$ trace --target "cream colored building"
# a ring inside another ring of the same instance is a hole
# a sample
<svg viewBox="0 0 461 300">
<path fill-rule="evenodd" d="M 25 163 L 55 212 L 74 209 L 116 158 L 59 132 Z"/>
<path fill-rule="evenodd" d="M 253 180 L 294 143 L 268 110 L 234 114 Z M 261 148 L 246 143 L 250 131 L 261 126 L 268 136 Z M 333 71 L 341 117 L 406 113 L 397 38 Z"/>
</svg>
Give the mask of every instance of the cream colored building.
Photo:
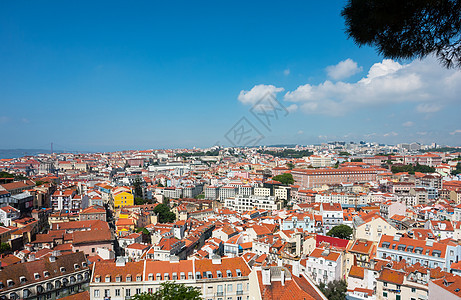
<svg viewBox="0 0 461 300">
<path fill-rule="evenodd" d="M 153 293 L 161 288 L 161 283 L 172 281 L 199 288 L 204 299 L 246 300 L 249 295 L 249 282 L 250 268 L 242 257 L 230 258 L 223 258 L 217 257 L 212 259 L 196 260 L 149 261 L 125 262 L 123 258 L 116 261 L 103 261 L 94 263 L 93 272 L 90 283 L 90 299 L 102 299 L 110 297 L 112 299 L 128 299 L 136 294 L 147 292 Z"/>
<path fill-rule="evenodd" d="M 385 219 L 378 215 L 375 215 L 370 218 L 365 220 L 365 222 L 361 222 L 354 219 L 354 239 L 363 239 L 371 241 L 377 243 L 379 242 L 383 234 L 394 236 L 399 231 L 385 220 Z"/>
</svg>

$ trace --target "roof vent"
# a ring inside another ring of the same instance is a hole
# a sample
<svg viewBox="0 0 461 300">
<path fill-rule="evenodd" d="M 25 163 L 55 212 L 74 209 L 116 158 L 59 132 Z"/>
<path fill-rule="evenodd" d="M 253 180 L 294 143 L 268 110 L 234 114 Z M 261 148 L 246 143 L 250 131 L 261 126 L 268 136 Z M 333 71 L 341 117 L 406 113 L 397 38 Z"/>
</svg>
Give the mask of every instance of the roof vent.
<svg viewBox="0 0 461 300">
<path fill-rule="evenodd" d="M 119 256 L 116 260 L 116 267 L 118 267 L 125 266 L 126 262 L 125 257 L 120 256 L 120 258 Z"/>
<path fill-rule="evenodd" d="M 221 257 L 217 255 L 213 255 L 212 258 L 212 264 L 216 264 L 220 265 L 221 263 Z"/>
</svg>

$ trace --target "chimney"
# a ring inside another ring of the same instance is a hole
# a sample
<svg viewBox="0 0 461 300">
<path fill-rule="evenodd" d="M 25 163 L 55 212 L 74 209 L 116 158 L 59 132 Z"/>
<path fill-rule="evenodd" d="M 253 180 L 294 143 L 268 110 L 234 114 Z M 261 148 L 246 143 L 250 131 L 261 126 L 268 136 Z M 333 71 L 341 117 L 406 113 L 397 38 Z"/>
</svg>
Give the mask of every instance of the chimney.
<svg viewBox="0 0 461 300">
<path fill-rule="evenodd" d="M 300 275 L 300 261 L 294 261 L 292 267 L 292 274 L 297 277 L 301 276 Z"/>
<path fill-rule="evenodd" d="M 262 271 L 262 281 L 263 285 L 270 285 L 271 283 L 271 278 L 270 272 L 271 274 L 270 267 L 268 268 L 263 268 Z"/>
<path fill-rule="evenodd" d="M 60 251 L 58 250 L 53 250 L 52 252 L 52 256 L 56 257 L 59 256 L 60 256 Z"/>
<path fill-rule="evenodd" d="M 28 258 L 28 261 L 35 261 L 35 254 L 33 254 L 31 253 Z"/>
<path fill-rule="evenodd" d="M 216 265 L 220 265 L 221 263 L 221 257 L 217 255 L 213 255 L 212 258 L 212 264 Z"/>
<path fill-rule="evenodd" d="M 284 286 L 285 280 L 285 270 L 283 267 L 281 270 L 281 285 Z"/>
<path fill-rule="evenodd" d="M 120 258 L 119 256 L 116 260 L 116 267 L 125 266 L 126 262 L 125 257 L 120 256 Z"/>
</svg>

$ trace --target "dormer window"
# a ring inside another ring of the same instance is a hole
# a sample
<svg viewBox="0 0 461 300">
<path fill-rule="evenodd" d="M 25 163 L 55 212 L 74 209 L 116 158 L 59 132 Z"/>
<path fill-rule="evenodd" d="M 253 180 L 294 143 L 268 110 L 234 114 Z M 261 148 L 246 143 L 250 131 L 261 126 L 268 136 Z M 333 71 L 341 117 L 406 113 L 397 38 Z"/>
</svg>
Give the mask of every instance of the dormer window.
<svg viewBox="0 0 461 300">
<path fill-rule="evenodd" d="M 101 279 L 99 275 L 98 274 L 95 278 L 95 282 L 98 283 L 100 282 L 100 278 Z"/>
<path fill-rule="evenodd" d="M 196 279 L 201 279 L 201 275 L 200 272 L 196 272 Z"/>
<path fill-rule="evenodd" d="M 158 281 L 162 280 L 161 274 L 159 273 L 157 273 L 156 276 L 156 280 Z"/>
<path fill-rule="evenodd" d="M 44 271 L 43 274 L 44 272 L 44 277 L 49 277 L 50 275 L 49 271 Z"/>
<path fill-rule="evenodd" d="M 20 284 L 22 284 L 26 283 L 27 279 L 26 281 L 26 277 L 22 276 L 20 278 Z"/>
<path fill-rule="evenodd" d="M 151 272 L 148 276 L 148 280 L 150 281 L 154 281 L 153 280 L 154 277 L 152 273 Z"/>
<path fill-rule="evenodd" d="M 106 275 L 105 280 L 105 282 L 110 282 L 111 280 L 111 276 L 110 275 Z"/>
<path fill-rule="evenodd" d="M 229 270 L 227 270 L 226 273 L 228 278 L 232 277 L 232 272 Z"/>
<path fill-rule="evenodd" d="M 64 267 L 60 267 L 60 271 L 63 273 L 67 271 L 66 270 Z"/>
<path fill-rule="evenodd" d="M 189 280 L 193 279 L 193 273 L 192 272 L 188 272 L 188 278 Z"/>
<path fill-rule="evenodd" d="M 241 270 L 240 269 L 236 269 L 236 271 L 237 277 L 241 277 L 242 275 Z"/>
<path fill-rule="evenodd" d="M 169 280 L 169 273 L 164 273 L 164 280 Z"/>
<path fill-rule="evenodd" d="M 175 271 L 172 275 L 172 280 L 177 280 L 178 278 L 177 274 Z"/>
<path fill-rule="evenodd" d="M 10 279 L 8 280 L 7 281 L 7 286 L 10 287 L 14 286 L 14 281 Z"/>
<path fill-rule="evenodd" d="M 222 273 L 219 269 L 217 272 L 217 278 L 222 278 Z"/>
<path fill-rule="evenodd" d="M 137 282 L 142 281 L 142 276 L 138 274 L 136 277 L 136 281 L 139 281 Z"/>
<path fill-rule="evenodd" d="M 129 273 L 126 277 L 126 282 L 131 282 L 132 277 L 131 276 Z"/>
<path fill-rule="evenodd" d="M 78 264 L 74 264 L 74 269 L 76 270 L 80 269 L 80 266 Z"/>
<path fill-rule="evenodd" d="M 116 282 L 121 282 L 121 276 L 119 273 L 116 277 Z"/>
<path fill-rule="evenodd" d="M 41 277 L 40 276 L 39 273 L 34 273 L 34 279 L 37 280 Z"/>
<path fill-rule="evenodd" d="M 181 280 L 185 280 L 186 279 L 185 274 L 186 273 L 182 272 L 180 274 L 180 278 Z"/>
<path fill-rule="evenodd" d="M 87 263 L 86 262 L 82 262 L 82 267 L 85 268 L 87 267 Z"/>
</svg>

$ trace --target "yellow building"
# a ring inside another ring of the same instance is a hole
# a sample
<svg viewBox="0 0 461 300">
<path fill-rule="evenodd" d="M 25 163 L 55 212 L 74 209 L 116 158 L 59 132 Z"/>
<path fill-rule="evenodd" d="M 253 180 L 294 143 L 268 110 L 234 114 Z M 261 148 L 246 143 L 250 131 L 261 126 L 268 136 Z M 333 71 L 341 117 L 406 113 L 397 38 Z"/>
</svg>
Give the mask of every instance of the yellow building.
<svg viewBox="0 0 461 300">
<path fill-rule="evenodd" d="M 131 193 L 126 191 L 122 191 L 113 195 L 114 201 L 114 206 L 115 208 L 134 205 L 134 195 Z"/>
</svg>

